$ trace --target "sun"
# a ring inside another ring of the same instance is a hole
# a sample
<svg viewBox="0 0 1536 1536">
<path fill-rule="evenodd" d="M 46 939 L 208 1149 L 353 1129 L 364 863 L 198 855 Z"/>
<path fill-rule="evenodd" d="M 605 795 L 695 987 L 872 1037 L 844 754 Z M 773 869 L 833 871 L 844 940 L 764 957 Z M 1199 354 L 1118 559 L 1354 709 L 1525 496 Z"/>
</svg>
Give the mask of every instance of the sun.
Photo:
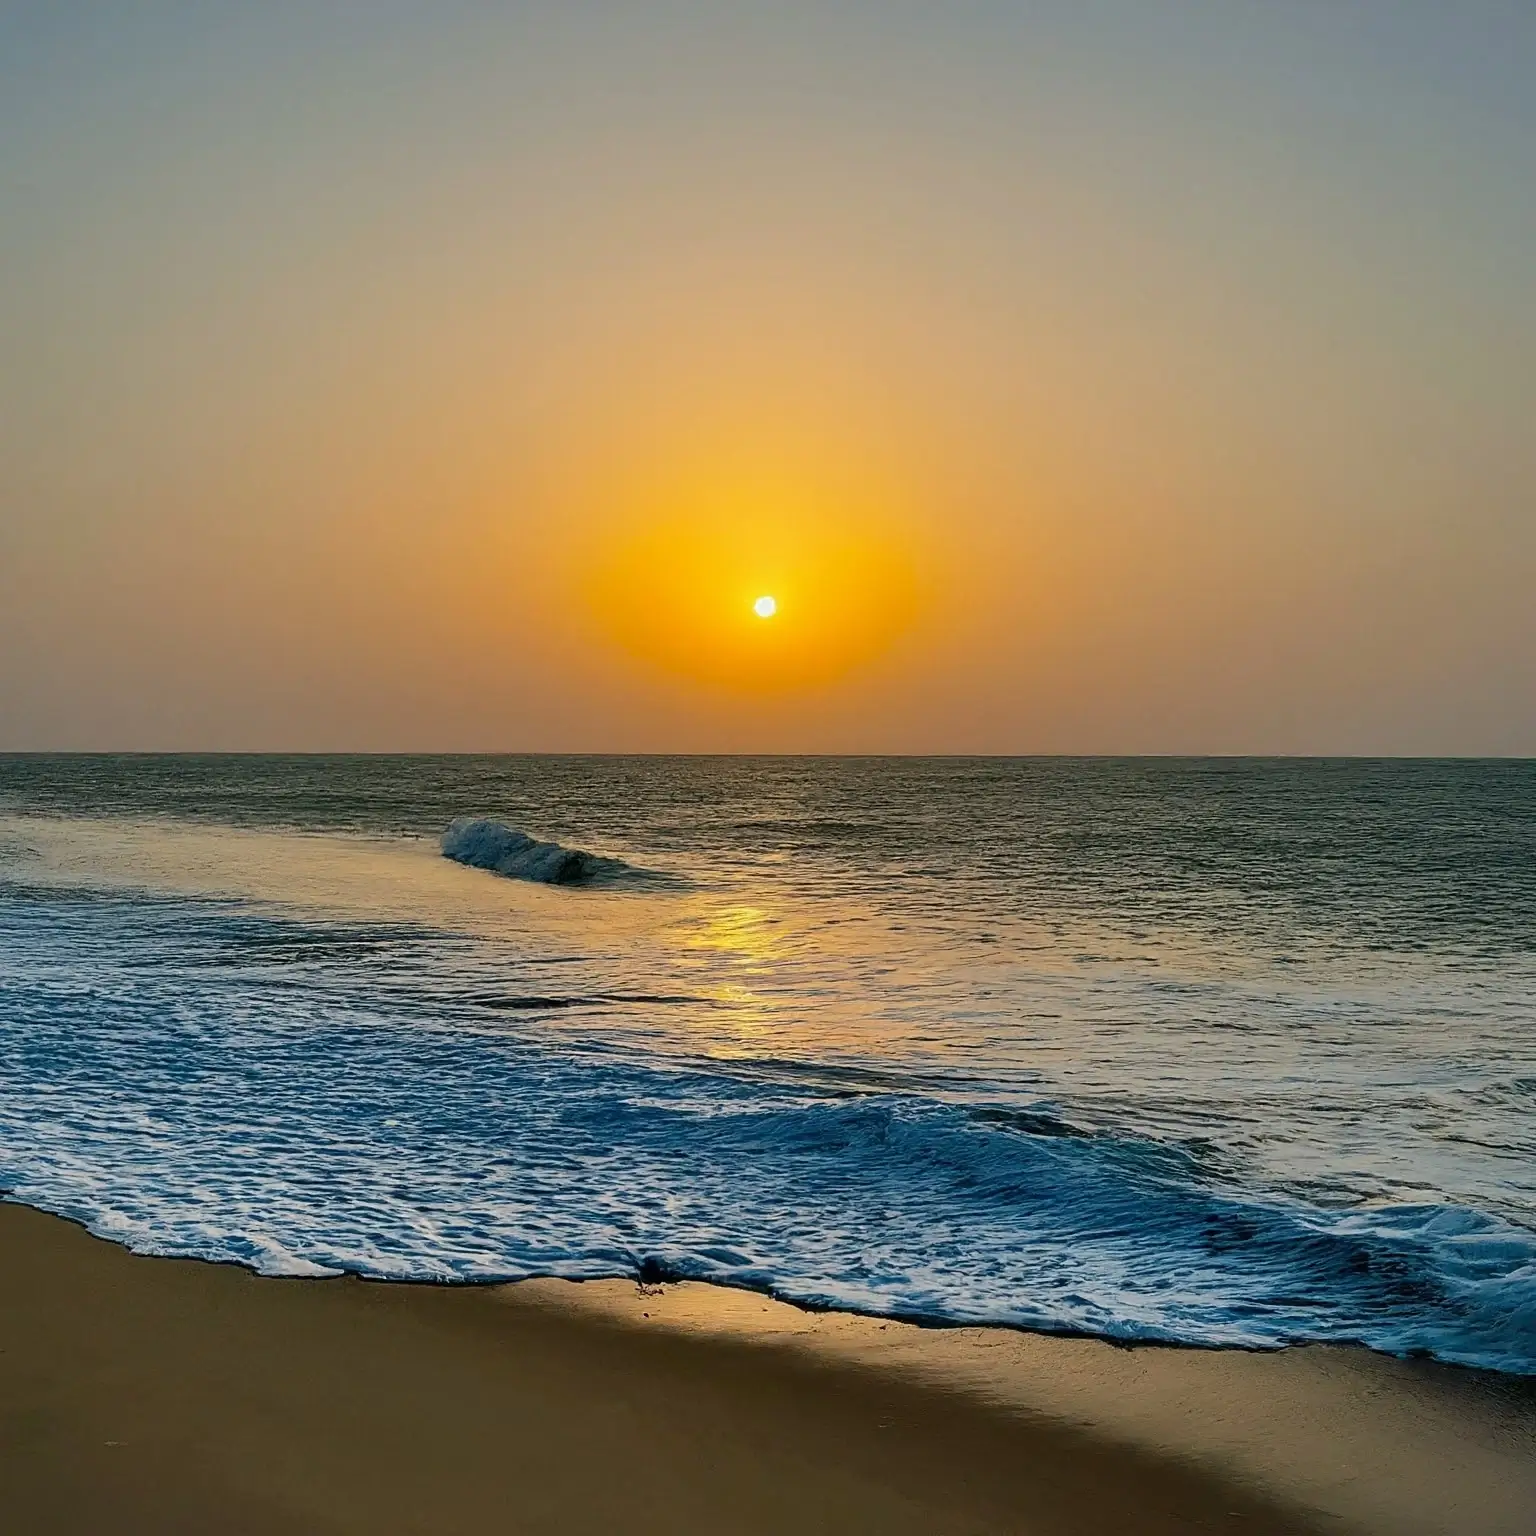
<svg viewBox="0 0 1536 1536">
<path fill-rule="evenodd" d="M 636 661 L 686 682 L 739 695 L 784 696 L 819 691 L 877 659 L 917 622 L 921 597 L 916 560 L 903 528 L 889 530 L 833 506 L 825 517 L 774 504 L 756 505 L 747 493 L 702 501 L 703 512 L 659 506 L 647 516 L 600 526 L 602 537 L 572 547 L 583 563 L 571 573 L 599 633 Z"/>
</svg>

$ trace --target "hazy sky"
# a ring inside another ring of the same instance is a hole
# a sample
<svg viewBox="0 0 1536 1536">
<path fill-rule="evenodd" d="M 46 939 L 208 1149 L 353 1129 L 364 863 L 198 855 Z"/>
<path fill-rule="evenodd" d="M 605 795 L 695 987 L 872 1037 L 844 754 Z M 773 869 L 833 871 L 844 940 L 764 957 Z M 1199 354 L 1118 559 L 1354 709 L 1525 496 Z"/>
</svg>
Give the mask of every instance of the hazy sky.
<svg viewBox="0 0 1536 1536">
<path fill-rule="evenodd" d="M 0 748 L 132 748 L 1536 753 L 1536 6 L 1529 0 L 1101 0 L 847 3 L 15 4 L 0 0 Z M 759 592 L 781 598 L 771 622 L 750 612 Z"/>
</svg>

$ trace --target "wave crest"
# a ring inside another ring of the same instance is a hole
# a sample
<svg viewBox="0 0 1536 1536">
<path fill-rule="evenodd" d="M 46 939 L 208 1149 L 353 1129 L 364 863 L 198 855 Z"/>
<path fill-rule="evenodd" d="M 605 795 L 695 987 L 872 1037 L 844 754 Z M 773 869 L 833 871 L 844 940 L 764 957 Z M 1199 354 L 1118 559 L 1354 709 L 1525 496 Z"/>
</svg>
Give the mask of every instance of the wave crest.
<svg viewBox="0 0 1536 1536">
<path fill-rule="evenodd" d="M 555 885 L 579 885 L 618 881 L 641 874 L 622 860 L 608 858 L 553 842 L 541 841 L 524 832 L 489 818 L 456 818 L 444 833 L 440 842 L 443 856 L 469 867 L 486 870 L 504 877 Z"/>
</svg>

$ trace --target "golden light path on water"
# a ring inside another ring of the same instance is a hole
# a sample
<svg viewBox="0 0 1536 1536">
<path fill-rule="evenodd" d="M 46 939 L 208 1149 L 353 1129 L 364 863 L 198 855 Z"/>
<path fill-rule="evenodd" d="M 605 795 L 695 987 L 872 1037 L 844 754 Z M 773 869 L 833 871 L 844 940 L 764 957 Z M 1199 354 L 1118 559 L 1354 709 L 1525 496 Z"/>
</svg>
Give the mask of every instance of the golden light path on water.
<svg viewBox="0 0 1536 1536">
<path fill-rule="evenodd" d="M 477 957 L 443 1005 L 451 1010 L 471 991 L 513 988 L 562 997 L 589 966 L 617 978 L 637 997 L 666 994 L 665 1004 L 607 1007 L 601 1001 L 537 1015 L 541 1033 L 643 1043 L 646 1050 L 727 1061 L 929 1060 L 936 1071 L 962 1061 L 993 1029 L 946 1013 L 940 999 L 977 986 L 1016 986 L 1019 953 L 1049 1006 L 1055 967 L 1045 931 L 1017 930 L 1013 956 L 996 944 L 962 946 L 914 921 L 900 923 L 845 889 L 819 895 L 769 867 L 747 882 L 731 878 L 652 889 L 573 889 L 499 877 L 443 859 L 435 839 L 259 829 L 142 819 L 2 817 L 0 839 L 31 850 L 30 873 L 50 883 L 229 900 L 319 924 L 396 924 L 419 931 L 419 943 L 469 941 Z M 1070 1030 L 1029 1046 L 1033 1060 L 1070 1059 L 1074 1048 Z"/>
<path fill-rule="evenodd" d="M 898 1048 L 900 1038 L 872 1028 L 865 1008 L 833 1003 L 809 1012 L 796 999 L 803 981 L 876 955 L 876 934 L 859 943 L 841 924 L 829 928 L 785 902 L 746 901 L 729 889 L 580 890 L 507 880 L 445 860 L 434 840 L 282 831 L 125 819 L 0 818 L 0 836 L 31 851 L 30 870 L 49 883 L 235 900 L 319 922 L 416 925 L 424 945 L 446 936 L 490 942 L 492 962 L 479 973 L 482 984 L 549 979 L 543 968 L 578 959 L 622 966 L 639 994 L 684 987 L 693 1006 L 604 1014 L 600 1027 L 620 1034 L 638 1027 L 652 1045 L 723 1059 Z M 548 1030 L 589 1028 L 594 1010 L 573 1010 L 540 1021 Z"/>
</svg>

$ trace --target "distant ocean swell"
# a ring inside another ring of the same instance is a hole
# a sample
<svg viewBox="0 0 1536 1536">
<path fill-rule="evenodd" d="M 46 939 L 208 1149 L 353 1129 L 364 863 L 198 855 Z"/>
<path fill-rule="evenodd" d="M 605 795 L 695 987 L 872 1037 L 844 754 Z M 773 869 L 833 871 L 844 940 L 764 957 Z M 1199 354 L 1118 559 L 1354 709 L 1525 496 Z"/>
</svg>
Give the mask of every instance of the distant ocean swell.
<svg viewBox="0 0 1536 1536">
<path fill-rule="evenodd" d="M 277 944 L 327 934 L 220 904 L 75 897 L 8 908 L 0 964 L 0 1180 L 11 1198 L 73 1217 L 139 1250 L 235 1261 L 273 1274 L 334 1272 L 441 1281 L 663 1273 L 756 1288 L 797 1301 L 934 1321 L 1003 1323 L 1119 1338 L 1265 1347 L 1297 1340 L 1345 1340 L 1523 1374 L 1536 1374 L 1536 1234 L 1485 1213 L 1436 1203 L 1327 1209 L 1237 1182 L 1193 1147 L 1077 1128 L 1050 1105 L 956 1105 L 908 1092 L 831 1093 L 761 1062 L 751 1072 L 553 1040 L 531 1026 L 495 1035 L 422 1025 L 359 988 L 180 963 L 181 941 L 228 931 Z M 179 945 L 160 968 L 135 965 L 172 926 Z"/>
</svg>

